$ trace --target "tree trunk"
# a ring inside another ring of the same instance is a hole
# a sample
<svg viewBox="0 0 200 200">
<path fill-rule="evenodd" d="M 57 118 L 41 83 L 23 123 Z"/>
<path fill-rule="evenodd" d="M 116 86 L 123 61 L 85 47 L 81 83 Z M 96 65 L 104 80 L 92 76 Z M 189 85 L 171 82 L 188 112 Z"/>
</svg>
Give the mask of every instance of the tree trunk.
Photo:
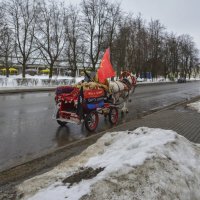
<svg viewBox="0 0 200 200">
<path fill-rule="evenodd" d="M 50 67 L 49 79 L 51 79 L 53 74 L 53 62 L 52 64 L 51 62 Z"/>
<path fill-rule="evenodd" d="M 25 76 L 26 66 L 26 63 L 23 63 L 22 66 L 22 77 L 24 80 Z"/>
<path fill-rule="evenodd" d="M 6 76 L 8 79 L 9 75 L 9 66 L 6 66 Z"/>
<path fill-rule="evenodd" d="M 9 75 L 9 70 L 8 59 L 8 55 L 6 53 L 5 58 L 5 62 L 6 72 L 6 76 L 8 79 Z"/>
<path fill-rule="evenodd" d="M 76 76 L 76 71 L 78 71 L 74 69 L 73 71 L 72 69 L 72 75 L 71 73 L 72 77 L 74 77 Z"/>
</svg>

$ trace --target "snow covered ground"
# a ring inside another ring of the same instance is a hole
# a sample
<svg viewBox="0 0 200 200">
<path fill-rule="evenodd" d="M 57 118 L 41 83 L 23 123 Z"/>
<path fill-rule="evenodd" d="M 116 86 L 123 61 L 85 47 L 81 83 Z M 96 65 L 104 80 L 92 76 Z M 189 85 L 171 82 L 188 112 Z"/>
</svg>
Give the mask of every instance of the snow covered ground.
<svg viewBox="0 0 200 200">
<path fill-rule="evenodd" d="M 198 102 L 191 103 L 187 105 L 188 107 L 192 109 L 198 111 L 196 112 L 200 113 L 200 101 L 196 101 Z"/>
<path fill-rule="evenodd" d="M 71 200 L 81 199 L 98 200 L 107 199 L 119 200 L 123 199 L 149 200 L 171 199 L 192 200 L 199 200 L 200 194 L 200 145 L 192 143 L 172 130 L 154 129 L 144 127 L 140 127 L 133 131 L 127 131 L 107 133 L 99 139 L 96 143 L 89 147 L 78 156 L 74 157 L 69 160 L 62 163 L 56 167 L 51 171 L 28 180 L 18 185 L 18 194 L 23 195 L 23 199 L 40 200 L 62 200 L 66 199 Z"/>
<path fill-rule="evenodd" d="M 51 80 L 50 80 L 48 75 L 37 75 L 33 76 L 29 75 L 26 75 L 26 79 L 22 80 L 22 75 L 13 75 L 8 78 L 5 77 L 0 75 L 0 86 L 1 88 L 14 87 L 20 87 L 24 86 L 29 87 L 43 87 L 47 86 L 66 85 L 70 85 L 74 83 L 76 83 L 84 79 L 84 77 L 78 77 L 74 78 L 70 76 L 53 76 Z"/>
</svg>

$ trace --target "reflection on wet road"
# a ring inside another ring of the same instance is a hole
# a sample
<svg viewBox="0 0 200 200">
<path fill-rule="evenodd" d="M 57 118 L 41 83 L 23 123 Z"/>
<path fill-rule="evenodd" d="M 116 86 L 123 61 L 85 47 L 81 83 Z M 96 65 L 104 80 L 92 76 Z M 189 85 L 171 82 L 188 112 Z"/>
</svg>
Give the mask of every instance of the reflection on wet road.
<svg viewBox="0 0 200 200">
<path fill-rule="evenodd" d="M 36 155 L 40 153 L 44 153 L 48 151 L 67 144 L 85 137 L 89 135 L 83 124 L 82 125 L 68 124 L 64 127 L 60 127 L 52 118 L 54 107 L 54 92 L 40 92 L 38 93 L 10 94 L 11 95 L 0 95 L 0 170 L 19 160 L 21 161 Z M 200 95 L 200 82 L 192 82 L 194 83 L 178 84 L 156 85 L 137 87 L 135 92 L 132 97 L 132 102 L 128 103 L 129 113 L 119 117 L 119 124 L 136 118 L 140 113 L 154 109 L 160 108 L 164 106 L 196 96 Z M 109 129 L 111 126 L 108 120 L 101 116 L 96 132 Z"/>
</svg>

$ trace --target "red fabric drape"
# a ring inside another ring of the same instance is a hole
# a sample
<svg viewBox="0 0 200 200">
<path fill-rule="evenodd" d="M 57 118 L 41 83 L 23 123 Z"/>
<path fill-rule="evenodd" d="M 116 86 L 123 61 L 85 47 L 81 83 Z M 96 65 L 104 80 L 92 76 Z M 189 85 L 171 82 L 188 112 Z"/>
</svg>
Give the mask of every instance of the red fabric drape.
<svg viewBox="0 0 200 200">
<path fill-rule="evenodd" d="M 115 72 L 110 61 L 110 50 L 109 48 L 105 50 L 107 51 L 105 52 L 101 62 L 100 67 L 97 72 L 98 76 L 98 79 L 100 83 L 104 83 L 107 78 L 111 78 L 111 77 L 115 76 Z"/>
</svg>

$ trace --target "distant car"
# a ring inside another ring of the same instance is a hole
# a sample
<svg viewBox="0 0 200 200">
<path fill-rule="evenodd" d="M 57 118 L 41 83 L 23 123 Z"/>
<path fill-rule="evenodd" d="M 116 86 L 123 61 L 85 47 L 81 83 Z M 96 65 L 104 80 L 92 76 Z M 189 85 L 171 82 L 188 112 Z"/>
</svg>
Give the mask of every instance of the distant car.
<svg viewBox="0 0 200 200">
<path fill-rule="evenodd" d="M 176 82 L 181 83 L 186 83 L 186 78 L 182 77 L 178 78 L 178 81 Z"/>
</svg>

